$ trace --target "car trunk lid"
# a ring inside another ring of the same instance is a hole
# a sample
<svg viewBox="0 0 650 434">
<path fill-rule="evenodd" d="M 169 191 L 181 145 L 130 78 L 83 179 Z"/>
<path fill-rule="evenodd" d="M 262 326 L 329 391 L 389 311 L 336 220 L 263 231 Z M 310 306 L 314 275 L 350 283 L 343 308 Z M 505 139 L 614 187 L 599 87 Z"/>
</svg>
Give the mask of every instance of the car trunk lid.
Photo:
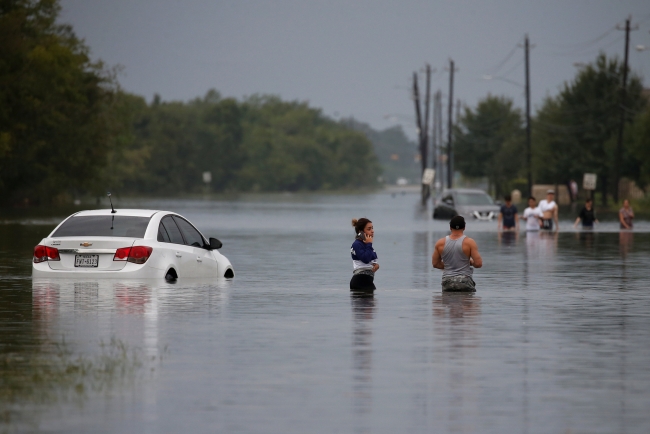
<svg viewBox="0 0 650 434">
<path fill-rule="evenodd" d="M 59 249 L 60 261 L 48 261 L 51 269 L 71 271 L 76 270 L 81 272 L 86 271 L 98 270 L 107 271 L 115 271 L 123 269 L 127 261 L 113 261 L 114 254 L 118 248 L 129 247 L 134 244 L 136 238 L 116 237 L 67 237 L 63 238 L 54 238 L 46 239 L 44 244 Z"/>
</svg>

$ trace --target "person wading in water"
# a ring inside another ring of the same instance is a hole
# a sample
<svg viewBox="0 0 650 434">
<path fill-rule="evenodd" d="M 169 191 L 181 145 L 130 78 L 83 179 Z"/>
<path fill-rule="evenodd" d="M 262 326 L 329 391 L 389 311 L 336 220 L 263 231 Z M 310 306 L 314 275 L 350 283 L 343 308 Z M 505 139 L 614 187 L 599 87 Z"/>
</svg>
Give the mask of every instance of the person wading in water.
<svg viewBox="0 0 650 434">
<path fill-rule="evenodd" d="M 372 223 L 368 218 L 352 219 L 352 226 L 354 227 L 356 236 L 351 248 L 351 254 L 353 265 L 353 276 L 350 282 L 350 289 L 353 291 L 372 291 L 376 289 L 374 282 L 374 274 L 379 269 L 378 258 L 372 244 L 374 237 L 374 228 Z"/>
<path fill-rule="evenodd" d="M 594 211 L 592 199 L 587 199 L 584 206 L 579 215 L 574 223 L 575 228 L 578 224 L 578 223 L 582 222 L 582 227 L 586 229 L 593 229 L 595 223 L 599 223 Z"/>
<path fill-rule="evenodd" d="M 473 272 L 472 267 L 477 268 L 482 268 L 482 259 L 478 251 L 478 246 L 474 240 L 464 235 L 465 225 L 465 219 L 461 216 L 456 216 L 451 219 L 450 224 L 451 234 L 441 239 L 436 242 L 432 259 L 433 267 L 439 269 L 443 270 L 442 279 L 442 291 L 476 291 L 475 284 L 472 278 Z"/>
<path fill-rule="evenodd" d="M 619 211 L 620 229 L 632 229 L 633 225 L 634 213 L 631 207 L 628 199 L 623 200 L 623 207 Z"/>
<path fill-rule="evenodd" d="M 539 201 L 538 209 L 543 213 L 542 220 L 542 225 L 541 229 L 548 230 L 553 230 L 554 227 L 553 223 L 555 222 L 555 230 L 559 230 L 558 210 L 558 206 L 554 199 L 555 192 L 550 188 L 547 192 L 547 199 Z"/>
</svg>

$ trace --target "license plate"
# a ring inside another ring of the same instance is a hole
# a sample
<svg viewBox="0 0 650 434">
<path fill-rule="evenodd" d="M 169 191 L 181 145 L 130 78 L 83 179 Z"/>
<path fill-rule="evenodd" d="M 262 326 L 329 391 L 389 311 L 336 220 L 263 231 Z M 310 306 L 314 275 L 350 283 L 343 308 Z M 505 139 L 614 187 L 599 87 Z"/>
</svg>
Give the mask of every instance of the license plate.
<svg viewBox="0 0 650 434">
<path fill-rule="evenodd" d="M 83 255 L 75 255 L 75 267 L 98 267 L 99 255 L 93 255 L 85 254 L 87 255 L 81 254 Z"/>
</svg>

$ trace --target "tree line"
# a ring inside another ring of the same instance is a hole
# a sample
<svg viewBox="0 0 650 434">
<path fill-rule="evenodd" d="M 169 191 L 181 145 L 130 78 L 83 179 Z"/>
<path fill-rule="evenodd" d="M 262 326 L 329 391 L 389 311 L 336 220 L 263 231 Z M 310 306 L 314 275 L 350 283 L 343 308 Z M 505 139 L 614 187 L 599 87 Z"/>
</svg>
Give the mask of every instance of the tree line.
<svg viewBox="0 0 650 434">
<path fill-rule="evenodd" d="M 623 64 L 617 59 L 600 54 L 593 62 L 581 68 L 573 79 L 565 83 L 557 95 L 547 97 L 532 120 L 532 172 L 534 182 L 544 184 L 565 184 L 571 180 L 581 181 L 584 173 L 597 173 L 598 186 L 604 205 L 615 189 L 615 157 L 621 110 L 624 106 L 625 135 L 623 142 L 623 156 L 619 174 L 634 181 L 642 190 L 650 185 L 650 107 L 647 96 L 644 96 L 642 78 L 631 73 L 624 102 L 621 90 Z M 454 129 L 456 168 L 466 177 L 487 177 L 496 194 L 501 195 L 515 188 L 526 191 L 525 132 L 523 114 L 508 97 L 488 95 L 473 108 L 465 108 Z"/>
<path fill-rule="evenodd" d="M 157 96 L 150 105 L 140 97 L 122 92 L 115 94 L 116 111 L 121 114 L 122 124 L 115 138 L 117 142 L 108 158 L 103 179 L 105 184 L 125 192 L 164 194 L 201 191 L 205 186 L 201 175 L 205 172 L 211 172 L 211 180 L 208 185 L 212 191 L 306 191 L 369 187 L 375 185 L 380 169 L 369 140 L 362 134 L 324 116 L 320 110 L 312 108 L 302 102 L 287 102 L 273 96 L 254 96 L 240 101 L 230 98 L 222 98 L 216 90 L 211 90 L 203 97 L 187 102 L 162 102 Z M 354 157 L 367 154 L 367 159 Z"/>
<path fill-rule="evenodd" d="M 0 2 L 0 176 L 0 204 L 65 202 L 74 197 L 103 195 L 107 190 L 124 193 L 173 195 L 204 191 L 203 172 L 211 172 L 210 191 L 285 191 L 364 188 L 376 186 L 381 169 L 371 143 L 365 134 L 325 116 L 321 111 L 302 102 L 287 102 L 273 96 L 256 95 L 242 100 L 224 98 L 215 90 L 208 91 L 204 97 L 185 102 L 164 102 L 158 95 L 151 102 L 121 89 L 114 70 L 90 59 L 88 47 L 75 35 L 71 26 L 57 24 L 60 7 L 59 0 L 9 0 Z"/>
</svg>

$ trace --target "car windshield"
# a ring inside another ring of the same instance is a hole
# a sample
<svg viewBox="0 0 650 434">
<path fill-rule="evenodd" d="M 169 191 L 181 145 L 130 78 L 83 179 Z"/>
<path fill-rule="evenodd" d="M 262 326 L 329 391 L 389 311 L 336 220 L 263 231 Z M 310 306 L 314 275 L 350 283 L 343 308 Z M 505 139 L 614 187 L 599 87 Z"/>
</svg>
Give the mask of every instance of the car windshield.
<svg viewBox="0 0 650 434">
<path fill-rule="evenodd" d="M 86 237 L 93 236 L 120 237 L 143 238 L 151 217 L 120 216 L 110 216 L 102 215 L 100 216 L 77 216 L 67 219 L 52 235 L 52 237 L 69 237 L 82 236 Z"/>
<path fill-rule="evenodd" d="M 494 204 L 490 196 L 484 193 L 460 193 L 456 194 L 458 205 L 468 205 L 472 206 L 477 205 L 492 205 Z"/>
</svg>

